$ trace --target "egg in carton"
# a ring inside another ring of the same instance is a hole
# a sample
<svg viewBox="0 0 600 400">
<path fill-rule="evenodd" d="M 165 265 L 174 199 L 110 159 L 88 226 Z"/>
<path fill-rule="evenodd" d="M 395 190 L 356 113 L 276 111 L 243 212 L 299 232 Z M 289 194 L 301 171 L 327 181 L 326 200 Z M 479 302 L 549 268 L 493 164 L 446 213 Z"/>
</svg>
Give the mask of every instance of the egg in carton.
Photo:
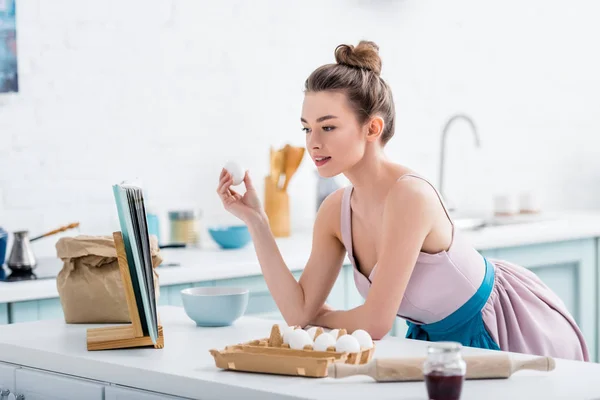
<svg viewBox="0 0 600 400">
<path fill-rule="evenodd" d="M 361 346 L 358 348 L 351 349 L 336 350 L 336 344 L 339 346 L 344 344 L 338 342 L 340 338 L 349 336 L 346 329 L 335 329 L 328 335 L 337 334 L 334 338 L 334 342 L 325 348 L 319 348 L 315 349 L 318 337 L 326 332 L 320 327 L 313 327 L 314 333 L 314 344 L 306 344 L 300 348 L 297 346 L 294 348 L 286 341 L 279 325 L 276 324 L 272 326 L 270 337 L 246 342 L 245 345 L 272 348 L 278 348 L 303 351 L 302 352 L 307 355 L 311 352 L 323 352 L 335 355 L 338 362 L 343 358 L 345 363 L 352 364 L 364 364 L 370 361 L 375 351 L 375 345 L 369 336 L 370 346 Z M 293 330 L 304 331 L 298 326 L 288 327 L 289 331 L 286 336 Z"/>
<path fill-rule="evenodd" d="M 304 345 L 301 350 L 308 351 L 324 351 L 332 353 L 343 354 L 347 355 L 345 362 L 347 364 L 365 364 L 370 361 L 375 350 L 375 344 L 371 341 L 371 347 L 356 346 L 352 343 L 355 342 L 345 329 L 338 329 L 332 330 L 333 334 L 327 333 L 320 327 L 313 327 L 314 331 L 314 343 Z M 271 337 L 267 340 L 267 345 L 275 347 L 278 346 L 289 349 L 293 347 L 288 343 L 284 343 L 283 337 L 279 325 L 273 325 L 271 332 Z M 318 348 L 319 342 L 318 337 L 324 334 L 332 336 L 334 340 L 329 346 Z M 303 331 L 303 330 L 294 326 L 293 330 Z M 261 344 L 264 345 L 264 339 Z M 338 336 L 334 336 L 336 332 Z M 345 341 L 346 338 L 350 340 Z"/>
<path fill-rule="evenodd" d="M 372 348 L 361 347 L 357 352 L 337 351 L 335 346 L 330 346 L 323 350 L 316 350 L 312 344 L 307 344 L 299 348 L 292 348 L 289 343 L 285 343 L 284 338 L 279 325 L 273 325 L 269 338 L 258 339 L 236 345 L 226 346 L 224 350 L 209 350 L 214 359 L 217 367 L 221 369 L 307 377 L 326 377 L 329 365 L 333 363 L 364 364 L 370 361 L 376 348 L 371 340 Z M 324 333 L 323 328 L 315 328 L 314 333 L 314 340 Z M 337 339 L 348 335 L 346 329 L 339 329 Z M 300 330 L 299 326 L 290 329 Z M 298 346 L 298 343 L 293 343 L 294 347 Z"/>
</svg>

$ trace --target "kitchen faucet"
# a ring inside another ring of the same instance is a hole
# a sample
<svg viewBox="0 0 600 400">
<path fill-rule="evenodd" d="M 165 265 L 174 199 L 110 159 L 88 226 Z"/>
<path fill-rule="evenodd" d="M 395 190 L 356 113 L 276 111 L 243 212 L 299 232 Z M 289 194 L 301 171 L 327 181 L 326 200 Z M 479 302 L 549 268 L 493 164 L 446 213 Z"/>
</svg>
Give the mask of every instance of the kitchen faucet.
<svg viewBox="0 0 600 400">
<path fill-rule="evenodd" d="M 444 190 L 444 178 L 445 160 L 445 156 L 446 140 L 449 129 L 452 124 L 459 119 L 463 119 L 469 123 L 473 132 L 476 146 L 480 148 L 480 139 L 476 127 L 474 123 L 470 117 L 464 114 L 455 114 L 448 120 L 444 126 L 441 139 L 441 143 L 439 181 L 439 188 L 441 195 L 444 200 L 448 205 L 449 211 L 453 211 L 454 207 L 451 202 L 447 200 Z"/>
</svg>

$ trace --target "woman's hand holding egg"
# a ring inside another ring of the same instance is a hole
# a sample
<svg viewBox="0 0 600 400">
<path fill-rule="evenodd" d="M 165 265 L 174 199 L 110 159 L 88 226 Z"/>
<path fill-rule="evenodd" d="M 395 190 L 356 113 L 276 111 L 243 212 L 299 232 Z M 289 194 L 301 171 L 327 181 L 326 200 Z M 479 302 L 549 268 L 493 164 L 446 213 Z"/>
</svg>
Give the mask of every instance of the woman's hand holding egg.
<svg viewBox="0 0 600 400">
<path fill-rule="evenodd" d="M 263 209 L 258 195 L 253 185 L 248 172 L 243 170 L 241 166 L 234 162 L 229 162 L 221 172 L 217 192 L 225 209 L 248 225 L 252 220 L 257 218 L 262 221 L 269 221 Z M 231 188 L 232 185 L 240 184 L 244 182 L 246 189 L 245 195 L 241 195 Z"/>
</svg>

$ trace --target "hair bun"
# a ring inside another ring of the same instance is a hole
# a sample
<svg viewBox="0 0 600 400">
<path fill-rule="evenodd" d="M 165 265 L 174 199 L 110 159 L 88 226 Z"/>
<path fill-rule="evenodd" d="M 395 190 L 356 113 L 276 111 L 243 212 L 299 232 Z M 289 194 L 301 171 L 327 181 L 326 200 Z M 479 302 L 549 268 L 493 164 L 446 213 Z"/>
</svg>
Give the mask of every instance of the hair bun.
<svg viewBox="0 0 600 400">
<path fill-rule="evenodd" d="M 344 44 L 338 46 L 335 51 L 335 58 L 337 63 L 340 64 L 358 68 L 366 69 L 371 71 L 378 75 L 381 73 L 382 63 L 378 52 L 379 48 L 374 42 L 368 41 L 360 41 L 356 47 Z"/>
</svg>

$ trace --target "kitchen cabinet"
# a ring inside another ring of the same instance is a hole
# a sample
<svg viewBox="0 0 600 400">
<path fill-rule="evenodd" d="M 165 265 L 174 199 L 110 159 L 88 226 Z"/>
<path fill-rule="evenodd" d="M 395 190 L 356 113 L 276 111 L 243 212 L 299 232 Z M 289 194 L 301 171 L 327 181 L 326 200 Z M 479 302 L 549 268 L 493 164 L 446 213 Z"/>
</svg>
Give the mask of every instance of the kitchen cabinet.
<svg viewBox="0 0 600 400">
<path fill-rule="evenodd" d="M 59 298 L 50 298 L 52 299 L 47 299 L 10 303 L 9 308 L 10 306 L 11 323 L 24 322 L 49 319 L 64 318 L 64 316 Z"/>
<path fill-rule="evenodd" d="M 0 325 L 9 323 L 8 304 L 4 303 L 0 303 Z"/>
<path fill-rule="evenodd" d="M 0 363 L 0 393 L 5 393 L 5 395 L 8 395 L 7 390 L 11 393 L 15 393 L 15 372 L 18 367 L 8 364 Z"/>
<path fill-rule="evenodd" d="M 109 386 L 105 388 L 105 400 L 168 400 L 185 399 L 181 397 L 175 397 L 167 395 L 160 393 L 145 391 L 134 389 L 117 386 Z"/>
<path fill-rule="evenodd" d="M 15 393 L 25 396 L 25 400 L 77 400 L 81 399 L 92 400 L 104 400 L 104 389 L 105 385 L 99 382 L 76 378 L 56 373 L 44 372 L 27 368 L 17 368 L 15 375 Z"/>
</svg>

